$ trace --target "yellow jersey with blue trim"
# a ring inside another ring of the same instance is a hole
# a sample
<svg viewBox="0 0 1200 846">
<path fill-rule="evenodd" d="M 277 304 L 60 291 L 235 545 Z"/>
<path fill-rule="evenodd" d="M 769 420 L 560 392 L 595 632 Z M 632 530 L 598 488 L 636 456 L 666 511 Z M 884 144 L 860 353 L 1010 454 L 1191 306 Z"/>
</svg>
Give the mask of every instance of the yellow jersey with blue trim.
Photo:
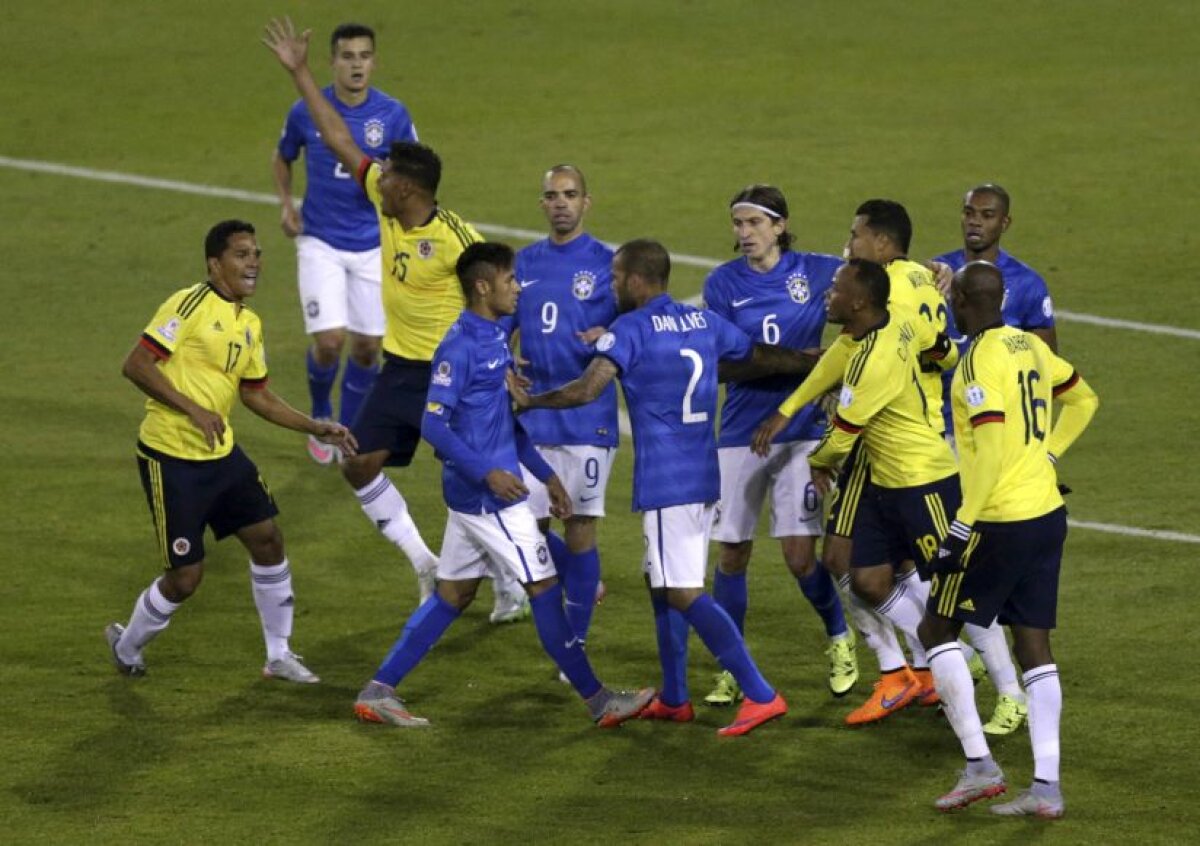
<svg viewBox="0 0 1200 846">
<path fill-rule="evenodd" d="M 915 314 L 929 323 L 934 329 L 935 335 L 947 331 L 947 306 L 944 298 L 936 286 L 934 274 L 923 265 L 905 258 L 897 258 L 885 265 L 890 284 L 889 310 L 901 309 L 907 314 Z M 941 412 L 941 406 L 943 393 L 942 372 L 944 368 L 930 361 L 920 360 L 918 364 L 921 385 L 930 404 L 931 422 L 940 433 L 945 431 L 945 422 Z"/>
<path fill-rule="evenodd" d="M 822 440 L 809 458 L 811 466 L 831 470 L 839 466 L 861 435 L 871 467 L 871 481 L 883 488 L 915 487 L 944 479 L 956 473 L 955 457 L 930 416 L 930 404 L 920 383 L 918 361 L 921 351 L 933 346 L 937 335 L 932 323 L 913 313 L 889 307 L 887 320 L 866 333 L 857 343 L 845 368 L 837 409 Z"/>
<path fill-rule="evenodd" d="M 476 229 L 451 210 L 437 208 L 425 223 L 407 230 L 396 219 L 383 215 L 379 187 L 382 165 L 370 159 L 364 159 L 358 171 L 359 181 L 376 210 L 380 229 L 382 272 L 382 299 L 386 321 L 383 349 L 390 354 L 417 361 L 431 361 L 438 344 L 463 310 L 465 302 L 455 270 L 456 262 L 468 245 L 484 240 Z"/>
<path fill-rule="evenodd" d="M 1062 506 L 1055 469 L 1047 453 L 1047 439 L 1052 429 L 1052 400 L 1074 389 L 1087 389 L 1072 365 L 1052 352 L 1039 337 L 1013 327 L 998 324 L 975 335 L 960 362 L 951 385 L 951 402 L 965 499 L 960 514 L 963 521 L 1012 522 L 1038 518 Z M 987 479 L 981 488 L 976 482 L 981 473 Z"/>
<path fill-rule="evenodd" d="M 199 405 L 221 416 L 226 426 L 223 440 L 210 449 L 201 433 L 183 413 L 151 397 L 145 404 L 146 414 L 138 433 L 143 444 L 166 455 L 189 460 L 213 460 L 229 454 L 234 446 L 233 430 L 228 419 L 241 386 L 264 387 L 268 378 L 261 321 L 251 309 L 227 299 L 208 282 L 177 291 L 162 304 L 141 335 L 140 343 L 160 360 L 159 368 L 175 389 Z"/>
</svg>

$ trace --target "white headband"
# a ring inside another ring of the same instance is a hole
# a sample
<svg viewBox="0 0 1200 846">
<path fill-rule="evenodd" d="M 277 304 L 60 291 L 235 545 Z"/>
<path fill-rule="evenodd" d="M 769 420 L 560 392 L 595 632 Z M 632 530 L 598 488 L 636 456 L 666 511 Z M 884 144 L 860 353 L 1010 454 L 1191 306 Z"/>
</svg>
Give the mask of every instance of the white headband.
<svg viewBox="0 0 1200 846">
<path fill-rule="evenodd" d="M 755 209 L 764 213 L 773 219 L 782 219 L 782 215 L 775 211 L 762 205 L 756 203 L 745 201 L 741 201 L 731 205 L 731 211 L 740 207 L 746 207 Z"/>
</svg>

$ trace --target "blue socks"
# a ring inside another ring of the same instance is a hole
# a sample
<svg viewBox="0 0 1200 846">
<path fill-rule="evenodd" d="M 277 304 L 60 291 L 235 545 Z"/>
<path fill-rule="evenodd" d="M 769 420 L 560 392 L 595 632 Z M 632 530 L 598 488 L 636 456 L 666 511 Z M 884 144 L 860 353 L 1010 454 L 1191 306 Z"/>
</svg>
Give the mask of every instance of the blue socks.
<svg viewBox="0 0 1200 846">
<path fill-rule="evenodd" d="M 746 649 L 745 643 L 732 620 L 708 594 L 702 594 L 683 614 L 722 667 L 733 675 L 747 698 L 755 702 L 764 703 L 772 701 L 776 695 L 775 691 L 764 678 Z"/>
<path fill-rule="evenodd" d="M 361 366 L 352 358 L 347 358 L 344 368 L 341 387 L 341 401 L 339 422 L 348 427 L 352 425 L 365 398 L 373 386 L 378 372 L 377 366 L 365 367 Z"/>
<path fill-rule="evenodd" d="M 847 625 L 838 593 L 830 573 L 817 561 L 813 571 L 806 577 L 796 579 L 802 592 L 820 616 L 825 626 L 826 634 L 831 637 L 846 634 Z"/>
<path fill-rule="evenodd" d="M 435 593 L 413 613 L 407 622 L 400 637 L 375 674 L 374 680 L 394 688 L 418 664 L 454 621 L 462 613 Z"/>
<path fill-rule="evenodd" d="M 599 692 L 602 686 L 594 673 L 583 648 L 583 641 L 572 631 L 563 609 L 562 587 L 556 585 L 537 596 L 530 598 L 533 620 L 544 649 L 567 678 L 580 697 L 587 699 Z"/>
<path fill-rule="evenodd" d="M 714 573 L 712 596 L 716 603 L 731 617 L 739 632 L 744 633 L 744 623 L 748 605 L 748 596 L 746 572 L 730 575 L 724 573 L 718 565 Z"/>
<path fill-rule="evenodd" d="M 556 532 L 548 532 L 547 543 L 565 595 L 565 613 L 573 631 L 581 640 L 586 641 L 594 610 L 596 593 L 600 580 L 600 559 L 596 547 L 579 554 L 570 552 L 564 540 Z"/>
<path fill-rule="evenodd" d="M 337 362 L 327 368 L 322 368 L 315 362 L 311 346 L 306 352 L 306 362 L 310 395 L 312 406 L 312 417 L 316 419 L 332 419 L 331 391 L 337 375 L 338 367 Z"/>
<path fill-rule="evenodd" d="M 655 622 L 657 643 L 663 677 L 659 695 L 664 704 L 674 707 L 685 704 L 690 698 L 687 680 L 688 622 L 684 615 L 669 607 L 665 596 L 655 596 L 652 592 L 651 597 Z"/>
</svg>

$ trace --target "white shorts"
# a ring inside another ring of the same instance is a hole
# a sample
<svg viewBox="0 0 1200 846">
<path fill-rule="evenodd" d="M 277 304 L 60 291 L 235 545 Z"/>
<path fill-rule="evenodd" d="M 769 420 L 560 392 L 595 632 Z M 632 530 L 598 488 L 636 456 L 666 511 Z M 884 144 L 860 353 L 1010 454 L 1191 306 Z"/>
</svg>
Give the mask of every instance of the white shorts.
<svg viewBox="0 0 1200 846">
<path fill-rule="evenodd" d="M 772 445 L 767 458 L 756 456 L 748 446 L 719 448 L 718 455 L 721 479 L 721 498 L 713 531 L 713 539 L 728 543 L 740 543 L 753 539 L 764 501 L 770 492 L 770 534 L 773 538 L 822 535 L 822 501 L 811 479 L 811 470 L 807 457 L 817 445 L 818 441 L 797 441 Z"/>
<path fill-rule="evenodd" d="M 616 452 L 615 448 L 580 445 L 563 446 L 536 446 L 537 451 L 555 472 L 572 500 L 574 513 L 580 516 L 604 517 L 605 513 L 604 507 L 607 484 Z M 523 466 L 523 479 L 529 490 L 528 504 L 538 520 L 550 517 L 550 502 L 546 487 Z"/>
<path fill-rule="evenodd" d="M 651 588 L 703 588 L 705 583 L 709 541 L 716 505 L 688 504 L 643 512 L 643 526 L 645 549 L 643 572 L 648 576 Z"/>
<path fill-rule="evenodd" d="M 340 251 L 312 236 L 298 235 L 296 239 L 299 294 L 304 317 L 306 333 L 310 334 L 344 327 L 360 335 L 383 337 L 386 327 L 381 294 L 381 260 L 379 248 L 363 252 Z"/>
<path fill-rule="evenodd" d="M 526 503 L 522 502 L 495 513 L 469 514 L 450 510 L 443 539 L 437 570 L 438 580 L 465 580 L 488 577 L 490 561 L 497 569 L 506 568 L 522 584 L 539 581 L 557 575 L 548 548 Z"/>
</svg>

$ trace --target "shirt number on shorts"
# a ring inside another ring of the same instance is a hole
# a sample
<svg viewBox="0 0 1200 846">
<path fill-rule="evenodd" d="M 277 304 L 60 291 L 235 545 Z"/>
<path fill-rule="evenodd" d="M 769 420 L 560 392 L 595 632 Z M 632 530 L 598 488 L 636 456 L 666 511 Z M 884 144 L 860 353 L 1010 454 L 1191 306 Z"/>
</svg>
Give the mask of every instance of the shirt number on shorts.
<svg viewBox="0 0 1200 846">
<path fill-rule="evenodd" d="M 588 488 L 594 488 L 598 485 L 599 477 L 599 466 L 598 459 L 594 457 L 590 457 L 586 459 L 584 466 L 584 472 Z"/>
</svg>

